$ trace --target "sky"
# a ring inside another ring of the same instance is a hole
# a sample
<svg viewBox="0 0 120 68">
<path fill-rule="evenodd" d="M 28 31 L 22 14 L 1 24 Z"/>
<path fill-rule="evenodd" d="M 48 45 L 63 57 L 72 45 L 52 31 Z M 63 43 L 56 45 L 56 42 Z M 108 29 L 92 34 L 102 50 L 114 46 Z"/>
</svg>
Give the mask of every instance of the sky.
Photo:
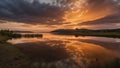
<svg viewBox="0 0 120 68">
<path fill-rule="evenodd" d="M 43 32 L 51 31 L 57 29 L 73 29 L 78 28 L 95 29 L 108 29 L 119 28 L 120 26 L 120 0 L 0 0 L 0 29 L 4 29 L 17 30 L 26 31 Z"/>
</svg>

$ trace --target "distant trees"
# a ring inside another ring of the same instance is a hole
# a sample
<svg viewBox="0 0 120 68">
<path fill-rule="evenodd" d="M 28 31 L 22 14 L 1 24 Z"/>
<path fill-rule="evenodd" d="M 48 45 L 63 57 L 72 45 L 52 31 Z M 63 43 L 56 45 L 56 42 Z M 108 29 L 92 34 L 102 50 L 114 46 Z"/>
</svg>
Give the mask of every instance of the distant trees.
<svg viewBox="0 0 120 68">
<path fill-rule="evenodd" d="M 15 38 L 28 37 L 28 38 L 31 37 L 43 37 L 43 35 L 41 34 L 23 34 L 15 33 L 14 31 L 6 30 L 0 30 L 0 35 L 9 37 L 10 38 Z"/>
<path fill-rule="evenodd" d="M 96 36 L 109 37 L 120 37 L 120 29 L 108 29 L 94 30 L 85 29 L 81 29 L 75 28 L 77 29 L 60 29 L 52 31 L 52 33 L 57 34 L 70 35 L 75 35 L 76 37 L 79 36 Z"/>
<path fill-rule="evenodd" d="M 43 37 L 43 35 L 41 34 L 25 34 L 21 36 L 24 37 L 29 37 L 27 38 L 32 37 Z"/>
<path fill-rule="evenodd" d="M 8 30 L 0 30 L 0 35 L 9 37 L 10 38 L 16 38 L 21 37 L 21 34 L 18 34 L 12 31 Z"/>
</svg>

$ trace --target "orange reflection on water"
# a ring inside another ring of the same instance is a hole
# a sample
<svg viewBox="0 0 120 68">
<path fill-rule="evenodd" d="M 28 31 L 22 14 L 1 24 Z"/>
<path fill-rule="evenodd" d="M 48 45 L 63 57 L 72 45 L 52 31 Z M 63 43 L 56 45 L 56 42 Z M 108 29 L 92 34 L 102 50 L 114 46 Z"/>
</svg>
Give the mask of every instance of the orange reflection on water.
<svg viewBox="0 0 120 68">
<path fill-rule="evenodd" d="M 103 65 L 111 60 L 113 60 L 114 56 L 115 57 L 112 51 L 109 50 L 98 45 L 86 43 L 83 43 L 81 42 L 78 44 L 72 42 L 72 43 L 67 44 L 66 47 L 66 48 L 72 59 L 72 60 L 82 68 L 86 68 L 87 66 L 88 64 L 88 66 L 92 64 L 95 65 L 93 64 L 97 64 L 100 63 L 98 64 Z"/>
<path fill-rule="evenodd" d="M 115 44 L 113 44 L 117 42 L 114 41 L 116 40 L 111 38 L 93 37 L 77 37 L 73 36 L 59 35 L 47 34 L 43 34 L 43 38 L 28 38 L 14 39 L 9 41 L 12 43 L 22 50 L 24 53 L 29 55 L 32 56 L 33 59 L 40 59 L 39 62 L 42 58 L 42 60 L 51 61 L 53 61 L 55 65 L 60 65 L 64 68 L 64 64 L 67 68 L 70 66 L 72 66 L 74 67 L 73 68 L 90 68 L 88 67 L 95 68 L 99 68 L 96 66 L 102 66 L 107 63 L 110 62 L 111 62 L 118 57 L 120 58 L 120 56 L 117 55 L 120 54 L 119 46 L 117 47 L 117 45 Z M 114 43 L 112 44 L 109 42 L 114 42 Z M 108 47 L 112 47 L 114 49 L 112 49 Z M 75 67 L 73 66 L 75 65 L 76 65 Z M 96 40 L 98 41 L 93 41 Z M 98 43 L 100 42 L 101 44 Z M 112 46 L 109 45 L 111 44 Z M 60 68 L 59 66 L 58 68 Z"/>
</svg>

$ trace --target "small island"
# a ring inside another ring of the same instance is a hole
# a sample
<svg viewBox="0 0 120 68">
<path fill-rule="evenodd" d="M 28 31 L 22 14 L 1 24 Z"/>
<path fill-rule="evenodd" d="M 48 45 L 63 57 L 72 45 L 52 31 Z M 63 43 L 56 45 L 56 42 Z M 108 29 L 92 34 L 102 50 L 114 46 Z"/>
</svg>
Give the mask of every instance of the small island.
<svg viewBox="0 0 120 68">
<path fill-rule="evenodd" d="M 3 36 L 3 37 L 8 37 L 8 39 L 11 39 L 11 38 L 21 38 L 21 37 L 27 37 L 30 38 L 30 37 L 43 37 L 43 35 L 42 34 L 38 34 L 38 33 L 29 33 L 29 32 L 27 33 L 27 30 L 26 33 L 24 33 L 23 35 L 21 31 L 18 32 L 18 31 L 17 32 L 16 31 L 10 31 L 10 30 L 0 30 L 0 36 Z M 25 31 L 24 32 L 25 32 Z"/>
<path fill-rule="evenodd" d="M 83 29 L 60 29 L 52 31 L 53 34 L 68 35 L 72 35 L 79 36 L 94 36 L 107 37 L 111 37 L 120 38 L 120 29 L 105 29 L 97 30 Z"/>
</svg>

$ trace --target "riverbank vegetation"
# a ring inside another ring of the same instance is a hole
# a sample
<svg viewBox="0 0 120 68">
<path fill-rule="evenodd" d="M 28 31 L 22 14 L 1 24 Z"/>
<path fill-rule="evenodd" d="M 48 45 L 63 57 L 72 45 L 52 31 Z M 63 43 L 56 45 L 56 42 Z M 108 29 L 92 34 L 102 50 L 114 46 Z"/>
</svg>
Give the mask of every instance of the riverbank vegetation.
<svg viewBox="0 0 120 68">
<path fill-rule="evenodd" d="M 41 38 L 44 36 L 41 34 L 23 34 L 22 37 L 31 38 L 29 37 L 35 38 L 33 37 Z"/>
<path fill-rule="evenodd" d="M 7 42 L 7 40 L 14 38 L 18 38 L 22 37 L 22 35 L 17 33 L 12 32 L 14 31 L 5 30 L 1 30 L 0 33 L 0 68 L 34 68 L 34 66 L 32 62 L 29 58 L 28 56 L 21 52 L 21 50 L 15 46 Z"/>
<path fill-rule="evenodd" d="M 9 30 L 1 30 L 0 33 L 1 36 L 5 36 L 11 38 L 17 38 L 21 37 L 21 34 L 19 34 Z"/>
<path fill-rule="evenodd" d="M 120 39 L 120 29 L 110 29 L 96 30 L 82 29 L 60 29 L 52 31 L 52 33 L 57 34 L 65 35 L 69 35 L 82 36 L 95 36 L 108 37 L 119 37 Z"/>
<path fill-rule="evenodd" d="M 15 34 L 11 31 L 5 31 L 7 30 L 3 31 L 4 30 L 0 31 L 0 68 L 30 68 L 30 62 L 29 62 L 27 57 L 15 46 L 14 46 L 11 44 L 6 42 L 7 40 L 13 37 L 14 37 L 16 36 L 12 36 Z"/>
<path fill-rule="evenodd" d="M 13 31 L 7 30 L 0 30 L 0 36 L 3 36 L 7 38 L 8 39 L 15 38 L 28 37 L 26 38 L 35 37 L 43 37 L 43 35 L 41 34 L 36 34 L 32 33 L 34 34 L 30 33 L 27 33 L 23 34 L 17 33 Z"/>
</svg>

